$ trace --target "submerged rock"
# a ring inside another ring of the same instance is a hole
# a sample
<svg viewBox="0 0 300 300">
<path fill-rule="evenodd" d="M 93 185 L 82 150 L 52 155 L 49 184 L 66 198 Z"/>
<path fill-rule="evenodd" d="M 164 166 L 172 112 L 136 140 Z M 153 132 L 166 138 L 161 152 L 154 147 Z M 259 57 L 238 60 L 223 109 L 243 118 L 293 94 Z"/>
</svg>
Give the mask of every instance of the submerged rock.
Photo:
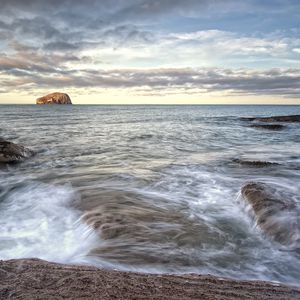
<svg viewBox="0 0 300 300">
<path fill-rule="evenodd" d="M 20 162 L 24 160 L 33 156 L 34 152 L 33 151 L 29 149 L 24 147 L 24 146 L 13 143 L 0 138 L 0 163 L 11 163 Z"/>
<path fill-rule="evenodd" d="M 300 211 L 296 203 L 293 199 L 293 195 L 288 194 L 278 190 L 278 189 L 263 183 L 254 183 L 248 183 L 242 187 L 241 193 L 243 197 L 251 206 L 254 212 L 257 224 L 265 234 L 275 241 L 285 246 L 290 250 L 295 250 L 300 253 L 300 220 L 299 215 Z"/>
<path fill-rule="evenodd" d="M 254 161 L 248 160 L 236 159 L 231 160 L 235 163 L 246 166 L 255 167 L 265 167 L 278 165 L 280 164 L 272 162 L 264 161 Z"/>
<path fill-rule="evenodd" d="M 45 96 L 41 97 L 36 100 L 36 104 L 72 104 L 71 100 L 68 94 L 55 92 L 57 93 L 52 93 Z"/>
<path fill-rule="evenodd" d="M 280 124 L 254 124 L 249 127 L 251 127 L 260 129 L 275 130 L 281 130 L 285 128 L 285 126 Z"/>
<path fill-rule="evenodd" d="M 221 236 L 217 229 L 212 228 L 199 217 L 196 223 L 185 215 L 182 209 L 175 206 L 171 208 L 167 206 L 167 200 L 163 198 L 159 198 L 134 192 L 101 190 L 101 192 L 97 191 L 94 196 L 89 192 L 80 194 L 86 200 L 80 204 L 79 209 L 85 211 L 81 219 L 99 235 L 103 243 L 91 250 L 90 255 L 106 259 L 112 261 L 122 262 L 131 266 L 150 265 L 189 266 L 192 258 L 194 266 L 198 265 L 202 265 L 201 251 L 205 251 L 205 245 L 210 244 L 224 244 L 228 241 L 225 236 Z M 185 250 L 191 248 L 199 249 L 197 256 L 181 255 Z"/>
</svg>

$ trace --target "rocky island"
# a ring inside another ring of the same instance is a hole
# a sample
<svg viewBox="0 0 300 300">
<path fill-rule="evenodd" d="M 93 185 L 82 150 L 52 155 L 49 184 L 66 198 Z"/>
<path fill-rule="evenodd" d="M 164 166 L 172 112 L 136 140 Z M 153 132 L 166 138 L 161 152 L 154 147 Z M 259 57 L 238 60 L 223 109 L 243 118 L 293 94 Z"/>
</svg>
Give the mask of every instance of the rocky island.
<svg viewBox="0 0 300 300">
<path fill-rule="evenodd" d="M 36 100 L 36 104 L 72 104 L 71 100 L 68 94 L 65 93 L 55 92 L 39 98 L 37 99 Z"/>
</svg>

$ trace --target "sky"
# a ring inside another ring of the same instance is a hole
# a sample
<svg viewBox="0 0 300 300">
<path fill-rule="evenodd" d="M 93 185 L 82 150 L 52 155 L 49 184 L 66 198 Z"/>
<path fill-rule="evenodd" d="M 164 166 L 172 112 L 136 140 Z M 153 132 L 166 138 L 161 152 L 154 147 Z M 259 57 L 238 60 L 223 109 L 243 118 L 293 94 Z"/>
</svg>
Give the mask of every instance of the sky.
<svg viewBox="0 0 300 300">
<path fill-rule="evenodd" d="M 0 0 L 0 104 L 34 104 L 36 98 L 56 91 L 68 93 L 75 104 L 300 104 L 300 0 L 100 0 Z"/>
</svg>

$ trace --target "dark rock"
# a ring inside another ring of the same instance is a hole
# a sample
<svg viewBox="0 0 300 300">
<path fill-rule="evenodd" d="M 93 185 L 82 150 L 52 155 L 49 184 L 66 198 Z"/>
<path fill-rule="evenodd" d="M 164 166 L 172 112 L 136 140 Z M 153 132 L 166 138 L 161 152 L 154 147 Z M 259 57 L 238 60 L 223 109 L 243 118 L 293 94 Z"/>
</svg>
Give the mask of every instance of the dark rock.
<svg viewBox="0 0 300 300">
<path fill-rule="evenodd" d="M 68 94 L 55 92 L 57 93 L 52 93 L 37 99 L 36 102 L 36 104 L 72 104 L 70 97 L 69 98 Z"/>
<path fill-rule="evenodd" d="M 300 115 L 292 115 L 288 116 L 276 116 L 268 117 L 256 118 L 257 121 L 266 122 L 300 122 Z"/>
<path fill-rule="evenodd" d="M 262 117 L 242 117 L 241 120 L 248 121 L 252 121 L 269 122 L 300 122 L 300 115 L 291 115 L 287 116 L 280 116 Z"/>
<path fill-rule="evenodd" d="M 275 130 L 281 130 L 285 128 L 285 126 L 280 124 L 254 124 L 249 127 L 251 127 L 260 129 Z"/>
<path fill-rule="evenodd" d="M 3 163 L 11 163 L 20 162 L 24 160 L 33 156 L 34 152 L 31 150 L 20 145 L 12 143 L 13 142 L 6 141 L 0 138 L 0 162 Z"/>
<path fill-rule="evenodd" d="M 231 160 L 235 163 L 239 163 L 237 164 L 253 167 L 265 167 L 278 165 L 280 164 L 272 162 L 264 161 L 254 161 L 248 160 L 236 159 Z"/>
<path fill-rule="evenodd" d="M 245 121 L 253 121 L 257 118 L 253 117 L 241 117 L 240 120 Z"/>
<path fill-rule="evenodd" d="M 276 188 L 263 183 L 257 183 L 248 183 L 242 187 L 241 193 L 243 198 L 250 204 L 254 212 L 257 224 L 268 237 L 285 246 L 290 250 L 295 250 L 300 253 L 300 220 L 299 215 L 300 211 L 297 203 L 293 200 L 293 196 Z"/>
</svg>

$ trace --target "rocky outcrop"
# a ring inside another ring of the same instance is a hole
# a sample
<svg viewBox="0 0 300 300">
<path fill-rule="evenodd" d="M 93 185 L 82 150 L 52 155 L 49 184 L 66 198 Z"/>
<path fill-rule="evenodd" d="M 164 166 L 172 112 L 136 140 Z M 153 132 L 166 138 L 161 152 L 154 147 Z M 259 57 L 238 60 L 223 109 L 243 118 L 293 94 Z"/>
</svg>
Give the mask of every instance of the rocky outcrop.
<svg viewBox="0 0 300 300">
<path fill-rule="evenodd" d="M 261 129 L 274 130 L 280 130 L 284 129 L 285 126 L 281 124 L 253 124 L 249 127 Z"/>
<path fill-rule="evenodd" d="M 235 163 L 245 166 L 254 167 L 262 167 L 275 166 L 280 164 L 272 162 L 264 161 L 254 161 L 250 160 L 236 159 L 231 160 Z"/>
<path fill-rule="evenodd" d="M 36 104 L 72 104 L 71 100 L 68 94 L 55 92 L 57 93 L 52 93 L 45 96 L 41 97 L 36 100 Z"/>
<path fill-rule="evenodd" d="M 35 259 L 23 259 L 19 260 L 0 261 L 0 299 L 21 299 L 25 300 L 40 299 L 101 299 L 105 300 L 116 299 L 158 299 L 162 300 L 173 299 L 221 299 L 225 300 L 240 299 L 270 299 L 295 300 L 300 299 L 300 290 L 280 284 L 275 284 L 262 281 L 243 281 L 220 278 L 208 275 L 175 275 L 147 274 L 109 270 L 104 270 L 93 267 L 57 264 Z"/>
<path fill-rule="evenodd" d="M 16 144 L 8 141 L 6 141 L 0 138 L 0 163 L 14 163 L 23 161 L 28 158 L 32 157 L 34 155 L 33 151 L 21 145 Z"/>
<path fill-rule="evenodd" d="M 267 117 L 255 118 L 255 120 L 263 122 L 300 122 L 300 115 L 291 115 L 287 116 L 275 116 Z"/>
<path fill-rule="evenodd" d="M 289 115 L 287 116 L 280 116 L 262 117 L 245 117 L 241 118 L 242 120 L 247 121 L 252 121 L 269 122 L 300 122 L 300 115 Z"/>
<path fill-rule="evenodd" d="M 300 253 L 300 210 L 293 198 L 294 195 L 291 195 L 276 188 L 263 183 L 249 183 L 242 187 L 241 193 L 243 197 L 251 206 L 254 212 L 257 224 L 267 236 L 284 246 L 286 246 L 288 250 L 294 250 Z"/>
<path fill-rule="evenodd" d="M 96 257 L 100 257 L 118 263 L 122 262 L 130 266 L 168 264 L 177 266 L 182 265 L 186 266 L 190 264 L 190 257 L 181 253 L 188 247 L 198 247 L 201 249 L 205 243 L 215 240 L 226 243 L 226 237 L 221 237 L 218 231 L 211 230 L 210 226 L 198 219 L 197 224 L 192 220 L 186 217 L 182 210 L 177 208 L 165 208 L 166 200 L 162 197 L 159 198 L 148 195 L 132 192 L 109 190 L 102 189 L 95 192 L 82 192 L 81 195 L 84 200 L 76 207 L 84 212 L 81 220 L 88 225 L 97 235 L 98 233 L 103 242 L 96 246 L 89 254 Z M 193 259 L 194 266 L 202 264 L 201 257 Z M 155 205 L 155 201 L 159 201 L 160 205 Z M 163 226 L 160 224 L 168 224 L 168 226 Z M 161 251 L 162 248 L 166 250 Z"/>
</svg>

